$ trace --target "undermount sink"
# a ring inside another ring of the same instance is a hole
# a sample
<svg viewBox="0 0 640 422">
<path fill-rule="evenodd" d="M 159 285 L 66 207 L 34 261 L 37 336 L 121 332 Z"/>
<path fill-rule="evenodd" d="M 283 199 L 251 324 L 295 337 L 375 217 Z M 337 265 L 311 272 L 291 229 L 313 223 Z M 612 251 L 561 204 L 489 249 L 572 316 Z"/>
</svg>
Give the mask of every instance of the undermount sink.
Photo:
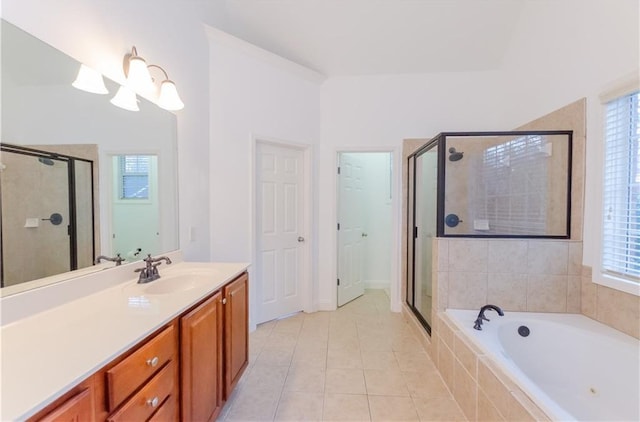
<svg viewBox="0 0 640 422">
<path fill-rule="evenodd" d="M 143 289 L 145 294 L 165 294 L 189 290 L 209 281 L 215 275 L 215 271 L 204 271 L 202 272 L 183 272 L 175 274 L 163 275 L 158 279 L 147 284 Z"/>
</svg>

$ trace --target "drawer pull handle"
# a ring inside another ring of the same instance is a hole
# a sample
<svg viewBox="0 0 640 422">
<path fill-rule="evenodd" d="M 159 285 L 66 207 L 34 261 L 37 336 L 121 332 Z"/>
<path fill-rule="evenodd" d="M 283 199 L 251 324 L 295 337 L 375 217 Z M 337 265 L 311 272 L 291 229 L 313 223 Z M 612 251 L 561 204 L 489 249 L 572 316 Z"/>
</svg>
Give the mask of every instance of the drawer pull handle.
<svg viewBox="0 0 640 422">
<path fill-rule="evenodd" d="M 157 396 L 152 399 L 148 399 L 147 402 L 147 404 L 153 408 L 157 407 L 159 403 L 159 400 Z"/>
<path fill-rule="evenodd" d="M 146 362 L 148 366 L 153 367 L 157 366 L 159 362 L 159 361 L 158 357 L 153 357 L 152 359 L 148 359 Z"/>
<path fill-rule="evenodd" d="M 225 305 L 227 302 L 227 298 L 223 298 L 222 300 L 222 304 Z"/>
</svg>

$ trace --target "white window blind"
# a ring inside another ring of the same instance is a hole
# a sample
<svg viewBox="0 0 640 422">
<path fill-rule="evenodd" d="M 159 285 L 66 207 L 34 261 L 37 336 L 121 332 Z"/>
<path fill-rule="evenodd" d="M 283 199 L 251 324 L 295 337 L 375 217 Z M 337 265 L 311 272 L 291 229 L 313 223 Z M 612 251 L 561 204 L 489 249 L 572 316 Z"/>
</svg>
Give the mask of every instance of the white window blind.
<svg viewBox="0 0 640 422">
<path fill-rule="evenodd" d="M 548 141 L 544 135 L 527 135 L 512 139 L 485 149 L 480 166 L 474 173 L 474 184 L 471 214 L 475 218 L 488 220 L 491 229 L 484 233 L 495 233 L 515 235 L 532 234 L 544 235 L 546 231 L 547 185 L 547 170 L 549 154 L 544 152 Z"/>
<path fill-rule="evenodd" d="M 119 157 L 120 177 L 120 199 L 149 199 L 149 182 L 150 156 L 134 155 L 124 155 Z"/>
<path fill-rule="evenodd" d="M 605 154 L 603 200 L 604 204 L 603 221 L 602 269 L 606 273 L 638 283 L 640 279 L 640 165 L 639 155 L 640 121 L 640 91 L 618 98 L 606 104 L 605 133 Z"/>
</svg>

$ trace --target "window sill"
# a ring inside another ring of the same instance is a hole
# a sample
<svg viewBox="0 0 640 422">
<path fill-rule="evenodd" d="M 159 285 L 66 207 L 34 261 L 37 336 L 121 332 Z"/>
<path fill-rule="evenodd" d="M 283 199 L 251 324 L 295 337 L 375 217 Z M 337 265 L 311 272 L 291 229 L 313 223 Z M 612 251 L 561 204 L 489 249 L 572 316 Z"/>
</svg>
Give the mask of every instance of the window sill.
<svg viewBox="0 0 640 422">
<path fill-rule="evenodd" d="M 593 282 L 597 284 L 601 285 L 620 291 L 631 294 L 636 296 L 640 296 L 640 284 L 623 278 L 600 272 L 594 272 L 593 277 Z"/>
</svg>

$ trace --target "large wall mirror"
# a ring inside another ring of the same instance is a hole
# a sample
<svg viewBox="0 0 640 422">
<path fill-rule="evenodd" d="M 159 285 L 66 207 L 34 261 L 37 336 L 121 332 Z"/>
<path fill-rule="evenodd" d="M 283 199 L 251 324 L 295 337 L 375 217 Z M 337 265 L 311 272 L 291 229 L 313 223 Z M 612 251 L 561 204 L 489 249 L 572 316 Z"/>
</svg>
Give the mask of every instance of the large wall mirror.
<svg viewBox="0 0 640 422">
<path fill-rule="evenodd" d="M 124 110 L 109 103 L 120 85 L 105 79 L 109 94 L 101 95 L 78 90 L 72 86 L 82 64 L 6 21 L 1 19 L 1 91 L 0 162 L 1 254 L 2 296 L 114 266 L 111 262 L 93 265 L 98 255 L 114 256 L 118 254 L 128 262 L 139 260 L 148 254 L 153 255 L 178 249 L 176 116 L 141 98 L 138 112 Z"/>
</svg>

